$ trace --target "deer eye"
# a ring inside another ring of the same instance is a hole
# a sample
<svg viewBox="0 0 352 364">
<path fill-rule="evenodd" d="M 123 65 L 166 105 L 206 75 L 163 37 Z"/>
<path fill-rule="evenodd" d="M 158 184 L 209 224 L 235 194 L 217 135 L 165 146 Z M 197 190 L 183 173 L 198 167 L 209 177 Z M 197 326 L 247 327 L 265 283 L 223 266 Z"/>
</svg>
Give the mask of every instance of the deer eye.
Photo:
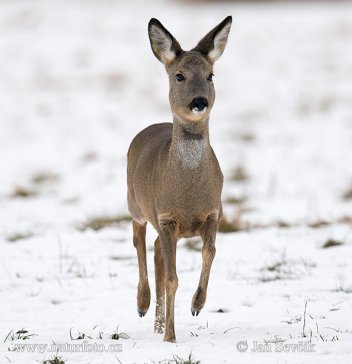
<svg viewBox="0 0 352 364">
<path fill-rule="evenodd" d="M 185 78 L 182 74 L 178 73 L 177 75 L 176 73 L 176 77 L 177 81 L 181 81 L 185 80 Z"/>
<path fill-rule="evenodd" d="M 208 81 L 213 81 L 214 74 L 212 73 L 210 73 L 207 78 Z"/>
</svg>

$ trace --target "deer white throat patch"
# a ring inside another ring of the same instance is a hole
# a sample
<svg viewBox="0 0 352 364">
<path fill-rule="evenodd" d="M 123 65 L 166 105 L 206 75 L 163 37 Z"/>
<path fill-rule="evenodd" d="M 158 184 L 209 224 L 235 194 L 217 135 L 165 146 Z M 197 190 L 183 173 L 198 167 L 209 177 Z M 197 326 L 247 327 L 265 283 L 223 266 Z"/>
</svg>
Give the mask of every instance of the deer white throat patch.
<svg viewBox="0 0 352 364">
<path fill-rule="evenodd" d="M 186 168 L 193 169 L 197 168 L 200 164 L 204 156 L 206 149 L 207 144 L 206 139 L 202 138 L 200 139 L 183 139 L 177 142 L 177 154 L 182 163 Z"/>
</svg>

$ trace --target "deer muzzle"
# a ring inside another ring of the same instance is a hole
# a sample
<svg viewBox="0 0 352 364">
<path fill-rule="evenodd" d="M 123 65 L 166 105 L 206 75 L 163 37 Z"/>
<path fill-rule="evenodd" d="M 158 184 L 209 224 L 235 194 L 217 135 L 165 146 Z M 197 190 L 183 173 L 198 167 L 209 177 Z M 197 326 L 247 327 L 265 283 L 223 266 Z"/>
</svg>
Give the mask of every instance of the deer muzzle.
<svg viewBox="0 0 352 364">
<path fill-rule="evenodd" d="M 193 99 L 189 106 L 191 111 L 196 114 L 204 114 L 207 109 L 209 105 L 208 101 L 206 98 L 202 97 L 198 97 Z"/>
</svg>

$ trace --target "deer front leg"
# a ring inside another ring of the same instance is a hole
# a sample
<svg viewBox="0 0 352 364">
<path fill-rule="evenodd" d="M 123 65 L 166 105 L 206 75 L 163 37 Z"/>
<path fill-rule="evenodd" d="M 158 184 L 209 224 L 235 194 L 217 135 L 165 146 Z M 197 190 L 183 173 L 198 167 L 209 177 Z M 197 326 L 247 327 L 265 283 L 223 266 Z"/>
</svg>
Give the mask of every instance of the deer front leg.
<svg viewBox="0 0 352 364">
<path fill-rule="evenodd" d="M 202 254 L 202 268 L 199 282 L 197 290 L 193 296 L 191 310 L 193 316 L 196 315 L 197 317 L 199 313 L 204 306 L 206 299 L 208 283 L 212 264 L 216 251 L 215 244 L 216 234 L 218 227 L 218 214 L 214 213 L 209 215 L 207 219 L 200 229 L 200 234 L 203 241 Z"/>
<path fill-rule="evenodd" d="M 154 331 L 157 333 L 163 333 L 165 326 L 165 270 L 164 261 L 161 249 L 160 238 L 158 237 L 155 242 L 154 247 L 154 258 L 155 274 L 156 296 L 156 307 L 155 318 Z"/>
<path fill-rule="evenodd" d="M 145 240 L 146 230 L 146 223 L 142 225 L 133 220 L 133 243 L 137 251 L 138 262 L 139 270 L 139 279 L 137 295 L 137 310 L 140 317 L 145 316 L 150 304 L 150 289 L 148 279 L 147 269 L 146 252 L 146 244 Z"/>
<path fill-rule="evenodd" d="M 172 342 L 176 342 L 176 339 L 174 327 L 174 308 L 175 296 L 178 285 L 178 279 L 176 271 L 176 254 L 177 232 L 177 226 L 176 222 L 170 219 L 159 219 L 160 232 L 159 233 L 161 250 L 164 262 L 166 294 L 166 324 L 165 328 L 164 341 Z"/>
</svg>

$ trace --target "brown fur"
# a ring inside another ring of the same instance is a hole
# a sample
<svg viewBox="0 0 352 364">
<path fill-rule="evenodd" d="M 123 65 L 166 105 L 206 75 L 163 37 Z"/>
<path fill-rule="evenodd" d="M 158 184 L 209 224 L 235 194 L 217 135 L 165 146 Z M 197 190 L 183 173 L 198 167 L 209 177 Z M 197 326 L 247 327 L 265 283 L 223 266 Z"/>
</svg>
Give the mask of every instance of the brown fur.
<svg viewBox="0 0 352 364">
<path fill-rule="evenodd" d="M 139 279 L 137 299 L 137 306 L 140 316 L 144 316 L 150 305 L 150 292 L 147 274 L 145 239 L 145 228 L 148 220 L 158 232 L 158 237 L 155 243 L 155 271 L 157 303 L 154 331 L 161 333 L 165 327 L 164 341 L 174 342 L 176 338 L 174 328 L 174 303 L 178 282 L 176 270 L 176 244 L 181 237 L 201 236 L 203 243 L 202 253 L 203 263 L 199 284 L 192 301 L 192 314 L 198 314 L 204 306 L 211 266 L 215 253 L 215 237 L 222 211 L 221 198 L 223 178 L 218 162 L 209 142 L 209 114 L 215 99 L 214 83 L 208 79 L 213 67 L 213 59 L 207 56 L 215 49 L 216 53 L 221 55 L 224 49 L 232 17 L 228 17 L 205 37 L 194 50 L 186 52 L 181 49 L 178 43 L 168 31 L 155 18 L 149 22 L 149 33 L 152 49 L 157 58 L 165 64 L 169 76 L 170 88 L 169 96 L 173 117 L 173 123 L 153 124 L 142 131 L 133 139 L 128 152 L 128 204 L 133 220 L 134 244 L 137 250 L 139 267 Z M 207 98 L 208 108 L 202 113 L 193 112 L 190 108 L 191 101 L 198 97 Z M 181 74 L 186 78 L 182 81 L 176 81 L 175 74 Z M 214 39 L 218 33 L 220 41 L 214 44 Z M 166 323 L 165 320 L 165 297 L 166 299 Z"/>
</svg>

